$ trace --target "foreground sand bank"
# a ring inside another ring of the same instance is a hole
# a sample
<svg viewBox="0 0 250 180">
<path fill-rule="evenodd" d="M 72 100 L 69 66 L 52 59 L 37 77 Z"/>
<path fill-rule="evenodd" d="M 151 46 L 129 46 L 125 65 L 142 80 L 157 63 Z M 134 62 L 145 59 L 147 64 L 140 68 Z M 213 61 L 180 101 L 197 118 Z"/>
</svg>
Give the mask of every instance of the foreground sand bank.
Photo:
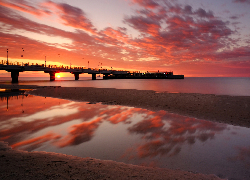
<svg viewBox="0 0 250 180">
<path fill-rule="evenodd" d="M 154 91 L 143 90 L 123 89 L 94 88 L 86 87 L 44 87 L 32 86 L 6 85 L 0 84 L 0 88 L 30 88 L 37 89 L 28 93 L 41 96 L 61 98 L 78 101 L 85 101 L 93 103 L 97 102 L 101 102 L 105 104 L 113 104 L 145 108 L 152 110 L 165 110 L 170 112 L 197 118 L 207 120 L 242 126 L 250 127 L 250 96 L 227 96 L 223 95 L 201 94 L 170 93 L 158 93 Z"/>
<path fill-rule="evenodd" d="M 4 143 L 0 141 L 0 179 L 2 180 L 9 179 L 7 180 L 26 179 L 38 179 L 36 180 L 45 179 L 113 179 L 118 180 L 133 179 L 147 179 L 151 180 L 164 179 L 174 180 L 178 179 L 207 180 L 219 180 L 219 178 L 214 175 L 210 175 L 196 174 L 191 172 L 187 172 L 179 170 L 175 170 L 158 168 L 154 168 L 132 165 L 125 164 L 112 161 L 107 161 L 90 158 L 83 158 L 55 153 L 39 152 L 31 152 L 12 150 Z"/>
</svg>

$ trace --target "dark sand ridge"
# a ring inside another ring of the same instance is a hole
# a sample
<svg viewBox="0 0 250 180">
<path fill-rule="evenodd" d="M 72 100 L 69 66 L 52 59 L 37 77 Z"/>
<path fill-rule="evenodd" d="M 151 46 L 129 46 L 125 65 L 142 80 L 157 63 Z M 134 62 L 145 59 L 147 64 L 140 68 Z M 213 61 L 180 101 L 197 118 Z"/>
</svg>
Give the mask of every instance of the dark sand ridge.
<svg viewBox="0 0 250 180">
<path fill-rule="evenodd" d="M 37 89 L 28 93 L 48 97 L 54 97 L 79 101 L 85 101 L 93 103 L 98 102 L 102 102 L 106 104 L 117 104 L 144 108 L 154 110 L 166 110 L 170 112 L 186 115 L 202 119 L 250 127 L 250 97 L 224 96 L 197 94 L 183 94 L 161 93 L 157 93 L 153 91 L 145 91 L 117 89 L 78 88 L 66 87 L 44 87 L 30 86 L 8 85 L 0 85 L 0 88 L 23 89 Z M 24 177 L 33 176 L 37 175 L 38 179 L 44 179 L 43 173 L 49 177 L 59 179 L 68 179 L 80 177 L 80 179 L 103 179 L 107 178 L 114 179 L 189 179 L 217 179 L 214 176 L 190 173 L 178 170 L 174 170 L 155 168 L 149 168 L 138 166 L 128 165 L 111 161 L 104 161 L 87 158 L 81 158 L 48 153 L 40 153 L 36 152 L 32 153 L 10 150 L 2 151 L 0 147 L 0 163 L 0 171 L 5 172 L 2 177 L 13 175 L 13 177 Z M 8 171 L 9 167 L 13 170 Z"/>
</svg>

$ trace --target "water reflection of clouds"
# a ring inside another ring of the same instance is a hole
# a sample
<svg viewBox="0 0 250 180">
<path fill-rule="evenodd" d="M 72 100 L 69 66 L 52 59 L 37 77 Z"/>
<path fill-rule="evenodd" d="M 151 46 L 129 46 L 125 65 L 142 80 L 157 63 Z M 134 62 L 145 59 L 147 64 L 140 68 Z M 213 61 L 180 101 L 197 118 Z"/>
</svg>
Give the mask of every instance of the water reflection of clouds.
<svg viewBox="0 0 250 180">
<path fill-rule="evenodd" d="M 213 139 L 215 134 L 222 131 L 226 128 L 226 124 L 221 124 L 215 123 L 208 121 L 197 120 L 193 118 L 190 118 L 168 113 L 164 111 L 158 111 L 160 112 L 155 112 L 153 117 L 147 116 L 144 121 L 139 122 L 128 129 L 132 133 L 141 134 L 143 139 L 148 139 L 145 143 L 139 146 L 132 152 L 137 154 L 131 154 L 126 156 L 132 156 L 129 158 L 134 158 L 138 157 L 140 158 L 160 156 L 165 155 L 172 156 L 177 154 L 181 151 L 181 147 L 183 143 L 194 144 L 198 140 L 204 142 L 209 139 Z"/>
<path fill-rule="evenodd" d="M 22 149 L 25 149 L 27 151 L 31 151 L 40 147 L 45 143 L 48 142 L 62 138 L 61 137 L 61 136 L 54 133 L 47 133 L 47 134 L 37 137 L 26 140 L 16 143 L 10 146 L 15 149 L 16 148 L 22 147 Z"/>
<path fill-rule="evenodd" d="M 182 144 L 186 142 L 193 145 L 197 140 L 204 141 L 213 138 L 215 133 L 225 129 L 226 125 L 205 121 L 199 121 L 195 119 L 168 113 L 164 111 L 153 112 L 144 109 L 118 106 L 110 106 L 99 104 L 88 104 L 84 102 L 73 102 L 61 99 L 45 98 L 33 96 L 32 98 L 24 98 L 23 103 L 25 107 L 24 113 L 21 113 L 19 106 L 20 102 L 15 105 L 12 102 L 12 108 L 16 112 L 15 116 L 9 115 L 13 112 L 9 112 L 0 122 L 3 126 L 0 130 L 1 140 L 5 140 L 9 142 L 13 148 L 22 148 L 32 150 L 51 140 L 52 144 L 62 148 L 63 147 L 77 145 L 89 141 L 94 137 L 95 133 L 101 124 L 105 121 L 115 124 L 124 123 L 129 125 L 128 131 L 131 135 L 136 134 L 140 135 L 142 140 L 146 140 L 145 143 L 137 146 L 135 152 L 132 156 L 137 156 L 141 158 L 146 157 L 153 157 L 159 155 L 165 155 L 172 156 L 180 152 Z M 51 127 L 62 128 L 65 123 L 78 119 L 79 124 L 74 124 L 63 130 L 67 132 L 64 134 L 47 132 L 47 135 L 38 133 L 47 128 L 51 131 Z M 144 119 L 134 124 L 131 120 L 135 114 L 139 115 Z M 38 137 L 32 137 L 36 132 Z M 30 147 L 27 146 L 30 142 Z"/>
<path fill-rule="evenodd" d="M 94 133 L 98 127 L 101 122 L 102 118 L 100 117 L 96 119 L 89 122 L 85 122 L 71 126 L 69 131 L 68 134 L 57 142 L 55 144 L 60 147 L 70 146 L 74 145 L 78 145 L 84 142 L 89 141 L 90 141 L 94 134 Z"/>
<path fill-rule="evenodd" d="M 45 98 L 34 96 L 28 96 L 28 97 L 16 99 L 12 99 L 8 102 L 11 106 L 10 111 L 5 113 L 0 120 L 1 127 L 0 128 L 0 139 L 7 141 L 15 148 L 19 148 L 32 150 L 32 148 L 41 147 L 37 145 L 49 142 L 49 138 L 58 140 L 52 143 L 58 146 L 62 147 L 80 144 L 90 140 L 93 136 L 100 123 L 105 120 L 115 124 L 120 123 L 118 122 L 130 123 L 128 119 L 136 109 L 134 108 L 115 106 L 109 106 L 98 104 L 93 104 L 91 105 L 84 102 L 72 102 L 67 100 L 59 99 Z M 45 135 L 40 133 L 46 133 L 45 129 L 52 130 L 51 127 L 55 129 L 63 128 L 67 132 L 65 136 L 60 134 L 52 136 L 43 136 Z M 78 119 L 79 124 L 75 124 L 65 129 L 64 124 Z M 7 102 L 2 101 L 1 103 L 2 109 L 7 107 L 3 105 Z M 40 141 L 39 137 L 45 137 L 46 141 Z M 20 99 L 22 100 L 24 105 L 20 108 Z M 33 138 L 29 137 L 35 135 L 38 137 Z M 30 147 L 28 147 L 28 143 L 32 143 Z M 59 136 L 62 137 L 58 139 Z"/>
<path fill-rule="evenodd" d="M 20 122 L 25 123 L 26 123 L 39 120 L 48 120 L 53 119 L 56 117 L 60 117 L 58 118 L 65 116 L 69 116 L 69 115 L 77 113 L 78 111 L 74 105 L 75 105 L 74 101 L 69 103 L 55 106 L 51 108 L 42 110 L 38 112 L 34 112 L 34 114 L 27 115 L 19 117 L 14 117 L 8 120 L 8 122 L 12 122 L 11 124 L 7 123 L 3 123 L 3 124 L 0 122 L 1 129 L 11 128 L 19 124 Z"/>
</svg>

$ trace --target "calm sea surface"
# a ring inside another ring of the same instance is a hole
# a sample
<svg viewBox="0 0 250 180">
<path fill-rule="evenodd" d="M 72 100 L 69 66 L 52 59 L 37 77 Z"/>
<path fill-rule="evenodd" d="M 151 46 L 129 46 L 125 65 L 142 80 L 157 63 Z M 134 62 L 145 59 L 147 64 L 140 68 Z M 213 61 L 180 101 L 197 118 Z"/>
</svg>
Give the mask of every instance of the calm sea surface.
<svg viewBox="0 0 250 180">
<path fill-rule="evenodd" d="M 215 174 L 223 178 L 242 179 L 250 179 L 250 143 L 249 139 L 250 135 L 250 129 L 202 120 L 170 113 L 163 111 L 150 111 L 145 109 L 115 105 L 89 104 L 86 102 L 77 102 L 61 99 L 28 95 L 19 95 L 17 96 L 0 97 L 0 141 L 8 142 L 13 149 L 20 149 L 28 151 L 43 151 L 61 153 L 82 157 L 90 157 L 105 160 L 111 160 L 138 165 L 178 169 L 208 174 Z M 86 81 L 80 81 L 76 83 L 82 83 Z"/>
<path fill-rule="evenodd" d="M 74 77 L 70 78 L 64 78 L 56 79 L 56 81 L 52 82 L 49 81 L 49 77 L 45 78 L 31 78 L 19 77 L 19 84 L 24 84 L 46 86 L 51 86 L 74 87 L 85 87 L 108 88 L 128 89 L 149 90 L 180 93 L 192 93 L 213 94 L 222 95 L 245 96 L 250 96 L 250 78 L 235 78 L 219 77 L 213 78 L 201 77 L 188 77 L 184 79 L 177 80 L 159 79 L 132 79 L 134 80 L 127 79 L 105 80 L 99 79 L 95 80 L 91 80 L 91 78 L 80 77 L 80 80 L 76 81 L 75 82 Z M 7 78 L 0 78 L 0 82 L 11 82 L 11 77 Z"/>
</svg>

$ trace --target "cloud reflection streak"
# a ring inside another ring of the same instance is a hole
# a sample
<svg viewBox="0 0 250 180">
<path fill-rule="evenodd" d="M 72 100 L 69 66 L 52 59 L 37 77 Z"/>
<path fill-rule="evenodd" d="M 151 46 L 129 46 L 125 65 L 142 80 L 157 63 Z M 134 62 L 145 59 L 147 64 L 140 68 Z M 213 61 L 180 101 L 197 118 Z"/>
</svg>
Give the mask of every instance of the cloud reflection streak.
<svg viewBox="0 0 250 180">
<path fill-rule="evenodd" d="M 129 158 L 134 158 L 138 157 L 140 158 L 160 156 L 173 156 L 178 154 L 181 150 L 181 146 L 185 143 L 192 145 L 198 140 L 202 142 L 213 139 L 215 134 L 226 129 L 226 124 L 220 124 L 208 121 L 193 119 L 195 118 L 190 118 L 168 113 L 163 111 L 158 111 L 160 112 L 155 112 L 155 116 L 146 118 L 142 121 L 136 124 L 128 129 L 130 133 L 142 134 L 142 138 L 147 139 L 146 143 L 145 143 L 137 147 L 136 151 L 133 151 L 137 153 L 133 155 Z"/>
<path fill-rule="evenodd" d="M 74 102 L 62 99 L 46 98 L 34 96 L 28 96 L 10 100 L 10 109 L 8 112 L 4 111 L 6 101 L 0 102 L 0 110 L 5 113 L 0 120 L 1 127 L 0 130 L 0 140 L 5 140 L 14 148 L 22 149 L 31 151 L 48 143 L 60 148 L 79 145 L 85 142 L 91 141 L 101 124 L 108 122 L 113 125 L 124 123 L 128 135 L 139 135 L 141 141 L 139 144 L 135 144 L 130 148 L 128 148 L 122 156 L 122 158 L 142 158 L 160 156 L 173 156 L 178 154 L 181 150 L 184 143 L 193 144 L 198 140 L 202 142 L 215 138 L 215 134 L 225 130 L 227 125 L 185 117 L 163 111 L 154 112 L 139 108 L 126 107 L 122 106 L 113 106 L 98 104 L 88 104 L 85 102 Z M 66 128 L 65 123 L 71 123 Z M 139 116 L 141 119 L 134 119 Z M 22 106 L 19 105 L 22 100 Z M 73 122 L 77 119 L 77 123 Z"/>
</svg>

